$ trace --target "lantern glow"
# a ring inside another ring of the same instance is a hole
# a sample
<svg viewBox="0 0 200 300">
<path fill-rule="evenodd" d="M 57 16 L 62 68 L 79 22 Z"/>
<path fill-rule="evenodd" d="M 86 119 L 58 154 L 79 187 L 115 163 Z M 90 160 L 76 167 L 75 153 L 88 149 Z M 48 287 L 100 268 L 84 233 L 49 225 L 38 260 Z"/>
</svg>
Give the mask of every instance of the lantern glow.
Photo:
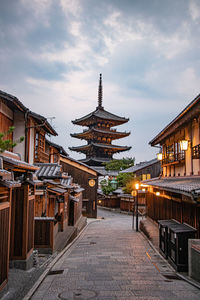
<svg viewBox="0 0 200 300">
<path fill-rule="evenodd" d="M 182 151 L 186 151 L 188 148 L 188 141 L 186 140 L 181 140 L 180 143 L 180 147 Z"/>
</svg>

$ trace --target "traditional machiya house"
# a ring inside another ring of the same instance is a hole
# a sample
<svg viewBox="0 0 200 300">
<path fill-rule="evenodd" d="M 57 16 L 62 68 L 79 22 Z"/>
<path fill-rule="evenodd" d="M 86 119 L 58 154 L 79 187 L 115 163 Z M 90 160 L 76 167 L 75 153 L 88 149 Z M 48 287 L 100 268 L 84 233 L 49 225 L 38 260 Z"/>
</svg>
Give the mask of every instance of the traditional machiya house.
<svg viewBox="0 0 200 300">
<path fill-rule="evenodd" d="M 149 216 L 156 221 L 160 219 L 174 219 L 182 223 L 184 222 L 197 229 L 197 236 L 200 237 L 200 96 L 197 96 L 181 113 L 158 134 L 155 138 L 150 141 L 150 146 L 160 146 L 162 150 L 162 176 L 159 178 L 144 182 L 148 185 L 147 203 Z"/>
<path fill-rule="evenodd" d="M 62 249 L 65 245 L 67 241 L 67 236 L 75 232 L 77 224 L 80 220 L 82 216 L 82 193 L 83 189 L 78 185 L 73 183 L 72 177 L 62 171 L 62 166 L 56 163 L 49 163 L 47 164 L 36 164 L 40 168 L 36 173 L 39 179 L 43 181 L 43 186 L 39 187 L 36 191 L 35 221 L 35 247 L 44 252 L 51 252 Z M 73 229 L 69 227 L 73 225 Z"/>
<path fill-rule="evenodd" d="M 76 182 L 84 189 L 82 195 L 83 199 L 82 200 L 83 205 L 82 210 L 84 216 L 96 218 L 97 214 L 97 198 L 98 178 L 99 172 L 93 168 L 85 164 L 70 157 L 63 148 L 63 147 L 50 141 L 46 141 L 46 146 L 50 154 L 50 160 L 52 163 L 59 162 L 64 172 L 69 174 L 73 179 Z M 72 204 L 73 206 L 73 201 Z"/>
<path fill-rule="evenodd" d="M 129 150 L 132 147 L 113 145 L 112 141 L 123 138 L 124 137 L 129 136 L 130 132 L 119 132 L 115 129 L 111 128 L 125 123 L 130 119 L 123 118 L 106 111 L 102 105 L 102 84 L 101 73 L 100 75 L 99 87 L 98 96 L 98 105 L 96 110 L 81 118 L 72 121 L 73 124 L 88 127 L 88 129 L 80 133 L 71 134 L 72 137 L 87 141 L 87 144 L 82 146 L 76 147 L 69 147 L 70 150 L 85 154 L 86 158 L 80 161 L 91 166 L 99 166 L 103 163 L 112 160 L 113 154 L 118 153 Z"/>
<path fill-rule="evenodd" d="M 87 165 L 68 156 L 60 155 L 60 162 L 63 168 L 63 171 L 66 172 L 72 176 L 76 182 L 78 182 L 84 190 L 83 193 L 83 215 L 89 217 L 96 218 L 97 216 L 97 199 L 98 179 L 98 175 L 99 175 L 98 171 Z"/>
<path fill-rule="evenodd" d="M 16 188 L 20 188 L 21 187 L 21 183 L 14 181 L 12 174 L 12 173 L 4 169 L 3 168 L 3 160 L 4 159 L 0 158 L 0 212 L 0 245 L 1 243 L 0 252 L 0 291 L 3 289 L 6 284 L 8 280 L 9 259 L 10 247 L 10 234 L 11 220 L 12 190 Z"/>
<path fill-rule="evenodd" d="M 1 155 L 3 163 L 1 182 L 0 184 L 2 196 L 1 201 L 0 226 L 0 243 L 2 246 L 0 256 L 0 290 L 6 284 L 8 277 L 8 264 L 12 267 L 24 269 L 30 269 L 33 265 L 34 228 L 34 218 L 35 196 L 36 185 L 42 184 L 37 179 L 34 174 L 38 167 L 32 164 L 36 161 L 41 161 L 45 160 L 49 161 L 48 155 L 45 156 L 44 139 L 46 133 L 56 135 L 56 133 L 44 117 L 34 113 L 28 109 L 15 97 L 0 90 L 0 132 L 6 132 L 10 126 L 14 126 L 15 128 L 12 134 L 7 135 L 6 138 L 16 142 L 20 137 L 24 136 L 24 140 L 11 150 L 15 153 L 6 151 Z M 9 179 L 5 179 L 6 174 L 10 174 Z"/>
<path fill-rule="evenodd" d="M 18 140 L 22 136 L 24 137 L 24 141 L 18 144 L 14 147 L 13 152 L 20 155 L 21 160 L 25 161 L 31 164 L 36 163 L 49 163 L 49 153 L 47 153 L 46 148 L 45 138 L 46 134 L 56 136 L 57 134 L 56 132 L 49 123 L 46 118 L 42 116 L 31 111 L 22 104 L 19 99 L 13 96 L 2 91 L 0 91 L 0 128 L 1 132 L 6 132 L 10 126 L 14 126 L 15 128 L 12 134 L 8 137 L 14 141 Z"/>
</svg>

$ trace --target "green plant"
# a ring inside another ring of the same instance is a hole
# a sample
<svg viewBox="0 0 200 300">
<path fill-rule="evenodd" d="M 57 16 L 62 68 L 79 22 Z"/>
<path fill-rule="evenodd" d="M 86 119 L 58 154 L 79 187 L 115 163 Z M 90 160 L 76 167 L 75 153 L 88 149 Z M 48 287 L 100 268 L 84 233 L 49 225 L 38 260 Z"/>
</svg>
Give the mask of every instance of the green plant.
<svg viewBox="0 0 200 300">
<path fill-rule="evenodd" d="M 0 153 L 2 153 L 6 150 L 9 150 L 13 148 L 19 143 L 21 143 L 24 139 L 24 137 L 20 137 L 19 140 L 13 142 L 11 139 L 6 139 L 7 136 L 13 133 L 13 132 L 15 128 L 16 127 L 10 126 L 8 130 L 6 132 L 2 133 L 0 133 Z"/>
<path fill-rule="evenodd" d="M 104 163 L 105 167 L 106 170 L 110 170 L 117 171 L 123 170 L 130 167 L 134 165 L 135 158 L 122 158 L 124 159 L 117 160 L 115 159 L 110 161 L 106 163 Z"/>
<path fill-rule="evenodd" d="M 111 193 L 116 189 L 112 187 L 111 182 L 110 180 L 106 181 L 105 179 L 101 181 L 101 188 L 104 194 L 107 195 Z M 103 181 L 103 185 L 102 183 Z"/>
</svg>

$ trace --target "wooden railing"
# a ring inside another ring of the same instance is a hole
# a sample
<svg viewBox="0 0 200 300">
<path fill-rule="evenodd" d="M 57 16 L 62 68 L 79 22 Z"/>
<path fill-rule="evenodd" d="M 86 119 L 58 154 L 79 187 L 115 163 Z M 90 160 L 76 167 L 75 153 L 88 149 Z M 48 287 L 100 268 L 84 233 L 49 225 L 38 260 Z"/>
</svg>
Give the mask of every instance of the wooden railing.
<svg viewBox="0 0 200 300">
<path fill-rule="evenodd" d="M 181 162 L 185 160 L 185 152 L 180 152 L 182 153 L 178 153 L 167 155 L 167 156 L 163 158 L 162 163 L 162 165 L 175 163 L 176 162 Z"/>
<path fill-rule="evenodd" d="M 49 154 L 45 152 L 39 148 L 38 148 L 36 153 L 35 151 L 35 162 L 46 163 L 50 162 L 49 161 Z"/>
<path fill-rule="evenodd" d="M 197 145 L 193 147 L 192 148 L 192 158 L 195 159 L 199 159 L 200 157 L 200 144 Z"/>
</svg>

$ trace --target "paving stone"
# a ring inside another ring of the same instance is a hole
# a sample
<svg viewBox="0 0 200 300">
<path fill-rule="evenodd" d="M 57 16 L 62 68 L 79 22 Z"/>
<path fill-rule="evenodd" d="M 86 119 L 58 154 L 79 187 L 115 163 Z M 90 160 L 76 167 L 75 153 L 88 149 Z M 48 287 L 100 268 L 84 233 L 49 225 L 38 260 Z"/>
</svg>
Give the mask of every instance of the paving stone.
<svg viewBox="0 0 200 300">
<path fill-rule="evenodd" d="M 137 233 L 131 229 L 131 216 L 108 212 L 101 211 L 106 219 L 90 224 L 82 235 L 60 259 L 55 265 L 54 269 L 64 269 L 63 274 L 47 276 L 31 300 L 41 299 L 46 300 L 58 299 L 77 300 L 84 300 L 88 299 L 99 300 L 128 300 L 135 299 L 133 300 L 184 299 L 192 300 L 200 299 L 200 295 L 199 290 L 182 280 L 167 280 L 162 273 L 172 272 L 171 268 L 166 261 L 159 256 L 149 245 L 146 239 L 139 233 Z"/>
</svg>

